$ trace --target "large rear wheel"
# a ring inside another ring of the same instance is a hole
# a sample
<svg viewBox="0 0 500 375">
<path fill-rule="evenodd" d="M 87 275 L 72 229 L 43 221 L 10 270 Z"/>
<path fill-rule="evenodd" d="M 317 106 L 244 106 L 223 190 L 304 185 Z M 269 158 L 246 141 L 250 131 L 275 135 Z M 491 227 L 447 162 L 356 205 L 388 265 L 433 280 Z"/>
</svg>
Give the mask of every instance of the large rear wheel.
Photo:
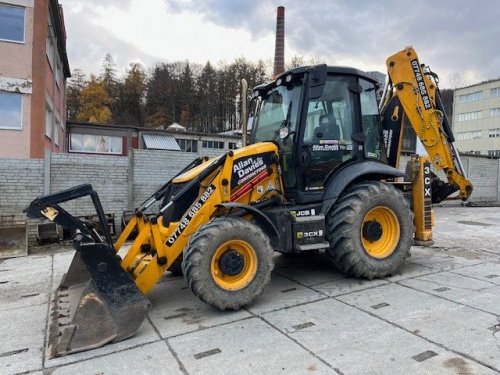
<svg viewBox="0 0 500 375">
<path fill-rule="evenodd" d="M 343 272 L 349 275 L 371 279 L 384 277 L 396 273 L 410 253 L 414 233 L 413 214 L 406 199 L 401 192 L 389 184 L 373 181 L 358 184 L 348 188 L 338 200 L 327 216 L 327 238 L 330 243 L 330 248 L 326 251 L 336 267 Z"/>
<path fill-rule="evenodd" d="M 251 303 L 253 299 L 262 293 L 266 285 L 270 282 L 271 272 L 274 267 L 272 256 L 273 252 L 268 238 L 258 226 L 242 219 L 230 217 L 215 218 L 207 224 L 201 227 L 199 231 L 193 235 L 185 252 L 182 266 L 185 278 L 190 288 L 196 296 L 206 303 L 222 310 L 227 309 L 232 309 L 236 310 Z"/>
</svg>

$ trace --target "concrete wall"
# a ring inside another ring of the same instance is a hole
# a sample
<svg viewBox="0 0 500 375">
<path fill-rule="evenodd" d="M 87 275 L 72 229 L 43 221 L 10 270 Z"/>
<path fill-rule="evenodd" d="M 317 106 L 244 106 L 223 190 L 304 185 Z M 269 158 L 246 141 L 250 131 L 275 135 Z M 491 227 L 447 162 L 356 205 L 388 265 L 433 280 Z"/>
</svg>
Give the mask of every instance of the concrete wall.
<svg viewBox="0 0 500 375">
<path fill-rule="evenodd" d="M 133 172 L 132 207 L 136 207 L 149 197 L 153 192 L 164 184 L 183 168 L 198 156 L 196 153 L 184 152 L 168 152 L 157 150 L 133 150 L 131 163 Z"/>
<path fill-rule="evenodd" d="M 44 163 L 43 159 L 0 159 L 0 225 L 4 225 L 13 224 L 26 221 L 26 217 L 22 212 L 34 198 L 43 194 L 44 190 Z"/>
<path fill-rule="evenodd" d="M 52 154 L 43 159 L 0 159 L 0 226 L 26 221 L 26 216 L 21 212 L 35 198 L 47 193 L 51 193 L 89 182 L 100 196 L 105 212 L 115 214 L 117 230 L 123 210 L 133 209 L 198 155 L 192 153 L 146 150 L 135 150 L 128 156 L 105 156 L 78 154 Z M 482 157 L 463 156 L 464 167 L 475 187 L 470 202 L 500 202 L 500 159 L 490 159 Z M 65 203 L 63 207 L 76 215 L 88 215 L 94 213 L 90 198 L 85 198 Z M 407 158 L 401 160 L 401 169 L 404 170 Z"/>
<path fill-rule="evenodd" d="M 52 193 L 82 184 L 89 183 L 98 193 L 105 212 L 112 213 L 119 217 L 122 211 L 127 208 L 128 203 L 129 167 L 128 159 L 126 157 L 114 156 L 106 156 L 57 153 L 51 155 L 50 160 L 50 192 Z M 79 215 L 95 214 L 90 196 L 65 203 L 62 207 Z"/>
</svg>

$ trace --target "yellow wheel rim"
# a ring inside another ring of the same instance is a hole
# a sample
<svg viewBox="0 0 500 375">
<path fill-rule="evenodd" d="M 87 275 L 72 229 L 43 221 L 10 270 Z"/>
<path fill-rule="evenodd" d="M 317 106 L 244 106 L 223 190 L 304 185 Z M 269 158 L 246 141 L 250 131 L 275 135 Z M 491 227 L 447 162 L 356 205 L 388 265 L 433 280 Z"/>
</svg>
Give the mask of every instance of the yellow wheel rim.
<svg viewBox="0 0 500 375">
<path fill-rule="evenodd" d="M 252 246 L 244 240 L 230 240 L 219 246 L 213 255 L 211 263 L 211 273 L 214 280 L 221 288 L 228 290 L 238 290 L 243 288 L 249 284 L 253 279 L 257 270 L 257 256 Z M 225 273 L 221 263 L 227 255 L 236 258 L 240 266 L 237 273 L 232 275 L 227 272 Z M 241 267 L 241 262 L 243 263 Z"/>
<path fill-rule="evenodd" d="M 390 209 L 386 207 L 378 206 L 369 211 L 364 217 L 361 232 L 362 243 L 367 253 L 372 257 L 381 259 L 390 256 L 396 248 L 400 238 L 400 226 L 396 214 Z"/>
</svg>

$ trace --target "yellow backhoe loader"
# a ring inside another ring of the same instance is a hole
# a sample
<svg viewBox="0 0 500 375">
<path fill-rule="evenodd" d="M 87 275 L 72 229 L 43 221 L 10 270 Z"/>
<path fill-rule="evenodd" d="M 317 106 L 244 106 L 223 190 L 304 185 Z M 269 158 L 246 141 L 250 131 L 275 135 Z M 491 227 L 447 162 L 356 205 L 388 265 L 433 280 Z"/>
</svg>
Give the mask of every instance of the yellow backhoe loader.
<svg viewBox="0 0 500 375">
<path fill-rule="evenodd" d="M 134 335 L 151 307 L 146 295 L 168 269 L 181 265 L 184 276 L 192 292 L 204 302 L 220 309 L 238 309 L 251 303 L 270 281 L 273 264 L 273 250 L 283 253 L 299 253 L 323 249 L 334 266 L 349 275 L 371 279 L 384 277 L 396 273 L 410 253 L 414 241 L 430 241 L 432 237 L 432 203 L 448 198 L 467 199 L 473 190 L 465 175 L 440 99 L 437 76 L 421 64 L 413 48 L 406 48 L 387 59 L 389 79 L 379 108 L 376 95 L 378 86 L 372 77 L 357 69 L 322 65 L 297 68 L 283 73 L 273 81 L 255 88 L 250 103 L 251 130 L 249 144 L 213 159 L 198 158 L 137 208 L 134 215 L 115 243 L 106 229 L 104 213 L 97 194 L 89 184 L 35 199 L 27 210 L 28 217 L 47 218 L 74 232 L 75 257 L 54 296 L 53 319 L 49 338 L 50 356 L 58 356 L 93 348 Z M 403 124 L 410 123 L 427 151 L 429 157 L 415 157 L 407 179 L 398 168 Z M 68 213 L 59 204 L 85 196 L 91 196 L 105 234 L 100 236 L 93 227 Z M 447 181 L 439 181 L 431 171 L 430 165 L 444 172 Z M 127 250 L 124 246 L 133 230 L 139 233 Z M 402 194 L 412 190 L 412 208 Z M 153 214 L 144 215 L 157 201 L 160 207 Z"/>
</svg>

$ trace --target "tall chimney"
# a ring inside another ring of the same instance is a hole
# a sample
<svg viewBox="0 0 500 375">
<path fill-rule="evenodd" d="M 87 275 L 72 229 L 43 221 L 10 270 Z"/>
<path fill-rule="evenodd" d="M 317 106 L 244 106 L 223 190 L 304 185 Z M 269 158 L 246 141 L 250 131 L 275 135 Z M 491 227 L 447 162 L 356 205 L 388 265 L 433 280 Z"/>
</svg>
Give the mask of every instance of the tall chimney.
<svg viewBox="0 0 500 375">
<path fill-rule="evenodd" d="M 284 72 L 284 53 L 285 31 L 285 9 L 283 6 L 279 6 L 277 10 L 276 35 L 275 46 L 274 69 L 273 76 L 276 77 Z"/>
</svg>

